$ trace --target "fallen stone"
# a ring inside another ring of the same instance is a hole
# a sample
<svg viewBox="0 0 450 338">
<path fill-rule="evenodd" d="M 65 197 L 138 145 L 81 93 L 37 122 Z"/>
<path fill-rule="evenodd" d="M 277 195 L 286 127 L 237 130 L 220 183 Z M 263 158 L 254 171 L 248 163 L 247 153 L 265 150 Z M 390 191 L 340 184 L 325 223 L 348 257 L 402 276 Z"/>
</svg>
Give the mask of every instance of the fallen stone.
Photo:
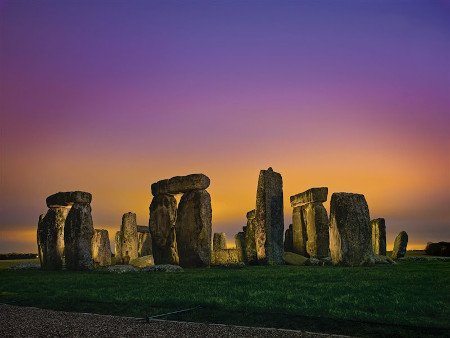
<svg viewBox="0 0 450 338">
<path fill-rule="evenodd" d="M 146 255 L 148 256 L 139 257 L 134 259 L 130 261 L 130 265 L 135 266 L 133 267 L 139 268 L 150 267 L 155 265 L 154 260 L 152 255 Z"/>
<path fill-rule="evenodd" d="M 147 255 L 152 255 L 152 241 L 151 236 L 149 232 L 144 232 L 138 231 L 138 257 L 149 256 Z"/>
<path fill-rule="evenodd" d="M 408 237 L 407 233 L 405 231 L 401 231 L 397 236 L 394 242 L 394 246 L 392 254 L 392 258 L 395 260 L 404 257 L 406 254 L 407 249 Z"/>
<path fill-rule="evenodd" d="M 309 257 L 305 263 L 305 265 L 310 266 L 322 266 L 326 264 L 322 261 L 316 258 L 312 257 Z"/>
<path fill-rule="evenodd" d="M 90 204 L 92 200 L 92 196 L 89 192 L 76 191 L 71 192 L 59 192 L 55 194 L 51 195 L 47 197 L 46 202 L 48 207 L 56 207 L 71 206 L 76 203 L 81 204 Z"/>
<path fill-rule="evenodd" d="M 252 265 L 257 263 L 256 240 L 255 236 L 256 226 L 256 221 L 255 217 L 256 215 L 255 210 L 247 212 L 247 224 L 245 228 L 244 234 L 245 250 L 244 249 L 245 255 L 245 263 Z"/>
<path fill-rule="evenodd" d="M 288 229 L 286 229 L 285 234 L 284 247 L 284 251 L 287 252 L 293 252 L 293 226 L 294 225 L 290 224 Z"/>
<path fill-rule="evenodd" d="M 116 265 L 112 266 L 108 266 L 106 269 L 107 271 L 115 273 L 122 273 L 135 272 L 139 271 L 138 269 L 131 265 Z"/>
<path fill-rule="evenodd" d="M 294 265 L 298 266 L 305 265 L 308 259 L 308 258 L 298 254 L 290 252 L 284 252 L 283 255 L 283 259 L 286 264 L 290 265 Z"/>
<path fill-rule="evenodd" d="M 111 265 L 111 251 L 109 238 L 107 230 L 101 230 L 95 229 L 92 241 L 92 257 L 95 265 L 102 266 L 107 266 Z"/>
<path fill-rule="evenodd" d="M 161 194 L 173 194 L 186 193 L 195 190 L 204 190 L 208 188 L 210 184 L 210 180 L 209 177 L 203 174 L 192 174 L 184 176 L 178 176 L 156 182 L 151 185 L 151 190 L 154 197 Z"/>
<path fill-rule="evenodd" d="M 213 236 L 213 250 L 225 249 L 227 248 L 226 239 L 226 234 L 222 232 L 223 233 L 214 233 Z"/>
<path fill-rule="evenodd" d="M 259 262 L 271 265 L 283 264 L 283 249 L 284 245 L 283 241 L 284 229 L 283 196 L 283 187 L 281 174 L 274 172 L 271 167 L 267 170 L 261 170 L 259 176 L 256 201 L 256 215 L 257 225 L 255 233 L 257 257 Z"/>
<path fill-rule="evenodd" d="M 236 249 L 219 249 L 213 251 L 213 260 L 212 265 L 219 266 L 226 266 L 241 263 L 239 251 Z"/>
<path fill-rule="evenodd" d="M 369 209 L 366 201 L 364 195 L 349 193 L 333 193 L 331 198 L 330 223 L 330 251 L 333 264 L 337 264 L 351 266 L 356 266 L 370 264 L 374 263 L 371 237 L 372 233 L 370 223 Z"/>
<path fill-rule="evenodd" d="M 395 263 L 391 258 L 384 255 L 374 255 L 374 260 L 375 264 L 395 264 Z"/>
<path fill-rule="evenodd" d="M 209 266 L 211 258 L 211 246 L 212 218 L 211 199 L 209 193 L 205 190 L 196 190 L 184 194 L 179 202 L 178 213 L 176 223 L 176 234 L 180 266 L 185 267 Z"/>
<path fill-rule="evenodd" d="M 130 261 L 138 257 L 138 238 L 137 231 L 136 214 L 131 212 L 127 212 L 122 216 L 121 235 L 122 242 L 121 243 L 121 262 L 124 264 L 129 264 Z"/>
<path fill-rule="evenodd" d="M 298 206 L 293 208 L 292 222 L 293 226 L 292 230 L 293 234 L 293 252 L 303 256 L 308 256 L 307 249 L 307 232 L 306 225 L 303 219 L 304 212 L 303 211 L 304 206 Z"/>
<path fill-rule="evenodd" d="M 19 264 L 12 266 L 8 269 L 15 270 L 37 270 L 41 268 L 41 265 L 37 263 L 19 263 Z"/>
<path fill-rule="evenodd" d="M 184 271 L 183 268 L 177 265 L 163 264 L 161 265 L 156 265 L 151 267 L 147 267 L 140 270 L 142 272 L 182 272 Z"/>
<path fill-rule="evenodd" d="M 385 219 L 383 218 L 379 218 L 371 221 L 372 235 L 372 242 L 373 252 L 375 255 L 379 255 L 386 256 L 386 232 Z"/>
<path fill-rule="evenodd" d="M 450 257 L 450 242 L 441 242 L 435 243 L 429 242 L 426 247 L 425 252 L 427 255 L 436 256 Z"/>
<path fill-rule="evenodd" d="M 312 188 L 308 190 L 290 197 L 291 206 L 294 207 L 300 206 L 304 204 L 311 203 L 322 203 L 326 201 L 327 199 L 328 192 L 328 188 L 326 187 L 321 187 L 319 188 Z"/>
</svg>

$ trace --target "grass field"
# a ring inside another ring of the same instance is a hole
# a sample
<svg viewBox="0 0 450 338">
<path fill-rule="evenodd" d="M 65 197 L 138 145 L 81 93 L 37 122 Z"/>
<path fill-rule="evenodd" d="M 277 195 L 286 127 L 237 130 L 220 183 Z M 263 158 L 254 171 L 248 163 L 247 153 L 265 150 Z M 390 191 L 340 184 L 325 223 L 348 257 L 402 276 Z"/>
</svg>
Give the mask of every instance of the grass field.
<svg viewBox="0 0 450 338">
<path fill-rule="evenodd" d="M 349 268 L 327 266 L 323 267 L 306 266 L 302 267 L 287 266 L 231 268 L 187 269 L 181 273 L 138 273 L 112 274 L 105 271 L 79 272 L 62 271 L 54 272 L 4 269 L 20 261 L 0 261 L 0 302 L 60 310 L 144 317 L 197 306 L 202 308 L 182 314 L 167 316 L 168 319 L 273 327 L 364 336 L 378 335 L 417 336 L 450 336 L 450 262 L 433 261 L 427 262 L 402 262 L 396 265 L 381 265 L 373 267 Z"/>
</svg>

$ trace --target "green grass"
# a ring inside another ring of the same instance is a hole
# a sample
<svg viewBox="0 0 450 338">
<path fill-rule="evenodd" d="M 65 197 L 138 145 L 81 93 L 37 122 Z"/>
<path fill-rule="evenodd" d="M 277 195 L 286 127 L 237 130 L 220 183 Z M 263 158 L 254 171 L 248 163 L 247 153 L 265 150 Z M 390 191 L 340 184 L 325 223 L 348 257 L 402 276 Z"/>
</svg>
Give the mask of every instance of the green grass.
<svg viewBox="0 0 450 338">
<path fill-rule="evenodd" d="M 237 269 L 221 268 L 186 269 L 184 273 L 138 273 L 114 274 L 99 270 L 93 272 L 0 270 L 0 302 L 61 310 L 143 317 L 201 305 L 200 309 L 182 314 L 168 316 L 169 319 L 257 326 L 265 326 L 364 336 L 378 335 L 419 336 L 433 335 L 450 336 L 450 262 L 410 262 L 406 261 L 398 264 L 356 268 L 332 267 L 256 266 Z M 11 266 L 10 261 L 0 261 L 0 268 Z"/>
</svg>

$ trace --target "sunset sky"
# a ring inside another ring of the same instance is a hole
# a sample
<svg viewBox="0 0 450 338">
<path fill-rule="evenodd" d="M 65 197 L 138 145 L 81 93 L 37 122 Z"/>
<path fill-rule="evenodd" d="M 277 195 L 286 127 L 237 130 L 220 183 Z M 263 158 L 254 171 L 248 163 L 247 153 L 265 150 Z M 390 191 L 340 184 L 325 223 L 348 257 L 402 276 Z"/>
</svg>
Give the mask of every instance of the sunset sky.
<svg viewBox="0 0 450 338">
<path fill-rule="evenodd" d="M 0 1 L 1 44 L 0 49 L 0 162 L 0 252 L 37 252 L 35 241 L 38 215 L 46 212 L 45 197 L 59 191 L 81 190 L 91 192 L 94 227 L 108 229 L 112 240 L 124 212 L 137 212 L 138 224 L 148 225 L 148 208 L 151 199 L 150 184 L 160 179 L 200 172 L 210 176 L 213 214 L 213 232 L 226 232 L 230 239 L 246 222 L 245 213 L 254 208 L 259 170 L 271 167 L 283 175 L 285 226 L 292 222 L 289 196 L 317 186 L 329 186 L 329 194 L 340 191 L 364 193 L 368 202 L 371 218 L 385 217 L 389 250 L 398 231 L 408 231 L 411 247 L 422 247 L 429 241 L 450 240 L 450 1 L 251 1 Z"/>
</svg>

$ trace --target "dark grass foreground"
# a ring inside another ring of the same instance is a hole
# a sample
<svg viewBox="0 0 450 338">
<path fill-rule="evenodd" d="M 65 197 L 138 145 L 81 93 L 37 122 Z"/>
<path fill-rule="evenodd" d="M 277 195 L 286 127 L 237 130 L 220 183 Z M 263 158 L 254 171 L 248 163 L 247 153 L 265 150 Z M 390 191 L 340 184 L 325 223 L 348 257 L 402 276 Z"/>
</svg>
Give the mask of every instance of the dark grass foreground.
<svg viewBox="0 0 450 338">
<path fill-rule="evenodd" d="M 438 261 L 420 262 L 406 261 L 395 265 L 382 265 L 368 268 L 265 266 L 248 267 L 237 269 L 223 268 L 187 269 L 182 273 L 137 273 L 115 274 L 99 270 L 91 272 L 61 272 L 0 270 L 0 302 L 17 305 L 24 305 L 59 310 L 140 317 L 150 316 L 196 306 L 202 307 L 193 311 L 166 317 L 166 319 L 294 329 L 339 334 L 366 336 L 376 335 L 417 336 L 450 336 L 450 263 Z"/>
</svg>

